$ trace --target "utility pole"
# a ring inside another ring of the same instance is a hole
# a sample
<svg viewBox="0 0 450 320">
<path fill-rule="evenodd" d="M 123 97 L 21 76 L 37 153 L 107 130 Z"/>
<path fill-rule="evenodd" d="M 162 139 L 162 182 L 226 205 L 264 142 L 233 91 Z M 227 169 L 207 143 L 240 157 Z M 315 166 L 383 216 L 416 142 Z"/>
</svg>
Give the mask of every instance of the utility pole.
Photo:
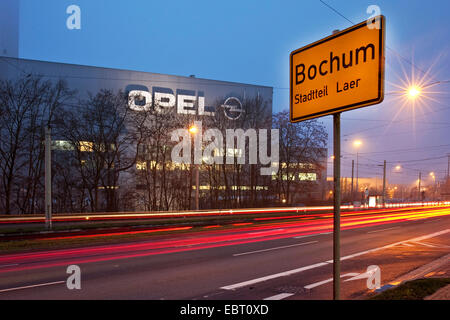
<svg viewBox="0 0 450 320">
<path fill-rule="evenodd" d="M 385 197 L 386 193 L 386 160 L 384 160 L 383 175 L 383 188 L 382 195 L 383 207 L 387 206 L 386 205 Z"/>
<path fill-rule="evenodd" d="M 47 231 L 52 229 L 52 192 L 51 187 L 52 189 L 51 182 L 51 130 L 47 125 L 45 128 L 45 188 L 45 222 Z"/>
</svg>

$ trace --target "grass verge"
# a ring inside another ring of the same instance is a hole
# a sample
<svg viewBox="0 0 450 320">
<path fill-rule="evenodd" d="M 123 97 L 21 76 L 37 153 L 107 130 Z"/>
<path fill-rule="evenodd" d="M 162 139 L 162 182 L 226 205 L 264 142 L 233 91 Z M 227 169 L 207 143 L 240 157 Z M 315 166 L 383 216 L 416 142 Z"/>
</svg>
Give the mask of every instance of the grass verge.
<svg viewBox="0 0 450 320">
<path fill-rule="evenodd" d="M 428 278 L 426 279 L 419 279 L 406 282 L 394 288 L 386 290 L 375 296 L 370 298 L 370 300 L 421 300 L 430 295 L 434 293 L 441 288 L 449 284 L 450 284 L 450 278 Z"/>
</svg>

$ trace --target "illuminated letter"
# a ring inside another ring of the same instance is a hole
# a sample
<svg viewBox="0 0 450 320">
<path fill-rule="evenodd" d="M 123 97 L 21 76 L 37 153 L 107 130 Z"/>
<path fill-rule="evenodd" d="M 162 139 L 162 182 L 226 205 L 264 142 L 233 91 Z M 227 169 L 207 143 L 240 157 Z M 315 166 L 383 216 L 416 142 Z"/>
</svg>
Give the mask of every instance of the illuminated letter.
<svg viewBox="0 0 450 320">
<path fill-rule="evenodd" d="M 210 116 L 214 116 L 215 113 L 213 112 L 209 112 L 205 111 L 205 98 L 200 96 L 198 98 L 198 114 L 201 115 Z"/>
<path fill-rule="evenodd" d="M 172 94 L 168 93 L 154 92 L 155 109 L 158 113 L 164 111 L 164 108 L 170 108 L 175 106 L 175 96 Z"/>
<path fill-rule="evenodd" d="M 134 90 L 133 90 L 129 92 L 129 94 L 128 105 L 131 110 L 136 111 L 146 111 L 150 110 L 152 103 L 152 96 L 148 91 Z M 136 99 L 141 101 L 145 99 L 145 101 L 144 105 L 136 105 Z"/>
<path fill-rule="evenodd" d="M 196 114 L 195 110 L 190 110 L 185 108 L 194 108 L 194 104 L 196 100 L 196 96 L 182 95 L 178 95 L 177 112 L 177 113 L 182 114 Z"/>
</svg>

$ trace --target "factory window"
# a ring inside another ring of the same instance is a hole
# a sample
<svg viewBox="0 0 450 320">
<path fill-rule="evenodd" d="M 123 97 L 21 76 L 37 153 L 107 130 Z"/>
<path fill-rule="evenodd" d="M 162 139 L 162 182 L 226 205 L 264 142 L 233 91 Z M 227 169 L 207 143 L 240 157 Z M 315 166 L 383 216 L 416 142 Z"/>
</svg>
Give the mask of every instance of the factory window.
<svg viewBox="0 0 450 320">
<path fill-rule="evenodd" d="M 147 163 L 144 161 L 137 161 L 136 164 L 136 169 L 139 170 L 146 170 L 147 166 Z"/>
<path fill-rule="evenodd" d="M 55 140 L 53 141 L 52 142 L 52 150 L 56 150 L 69 151 L 74 150 L 73 146 L 69 141 L 61 140 Z"/>
<path fill-rule="evenodd" d="M 316 181 L 317 179 L 317 174 L 315 173 L 299 173 L 299 180 L 302 181 Z"/>
<path fill-rule="evenodd" d="M 82 152 L 93 152 L 93 144 L 92 142 L 84 141 L 80 141 L 79 144 L 79 150 Z"/>
</svg>

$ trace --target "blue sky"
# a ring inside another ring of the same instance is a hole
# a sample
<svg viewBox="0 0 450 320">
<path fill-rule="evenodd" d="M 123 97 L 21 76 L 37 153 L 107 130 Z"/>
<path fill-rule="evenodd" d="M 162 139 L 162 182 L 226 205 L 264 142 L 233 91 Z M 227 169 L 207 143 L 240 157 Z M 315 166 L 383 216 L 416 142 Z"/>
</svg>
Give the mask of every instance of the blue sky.
<svg viewBox="0 0 450 320">
<path fill-rule="evenodd" d="M 73 0 L 21 0 L 20 56 L 24 58 L 189 76 L 194 73 L 196 77 L 274 86 L 273 112 L 289 108 L 289 52 L 327 36 L 335 29 L 346 29 L 352 24 L 331 10 L 318 0 L 298 1 L 229 0 L 224 1 Z M 343 174 L 347 175 L 355 152 L 351 142 L 355 139 L 362 139 L 360 176 L 373 175 L 375 171 L 383 172 L 376 166 L 386 159 L 390 166 L 407 161 L 441 157 L 450 152 L 450 128 L 449 85 L 434 85 L 432 99 L 425 104 L 416 104 L 413 109 L 410 102 L 401 107 L 402 101 L 387 95 L 383 104 L 344 113 L 342 123 Z M 368 19 L 366 8 L 372 4 L 378 5 L 387 22 L 386 43 L 391 50 L 386 50 L 386 93 L 397 89 L 392 84 L 411 77 L 412 71 L 417 75 L 433 66 L 427 78 L 428 82 L 450 79 L 450 63 L 449 50 L 450 30 L 448 20 L 450 1 L 444 0 L 423 1 L 399 0 L 378 1 L 350 0 L 323 0 L 355 23 Z M 404 162 L 404 172 L 400 174 L 388 173 L 392 181 L 412 181 L 419 171 L 436 171 L 439 180 L 447 173 L 447 157 L 413 162 Z M 81 7 L 82 30 L 67 30 L 66 25 L 66 9 L 71 3 Z M 331 116 L 319 119 L 326 125 L 332 144 Z"/>
</svg>

